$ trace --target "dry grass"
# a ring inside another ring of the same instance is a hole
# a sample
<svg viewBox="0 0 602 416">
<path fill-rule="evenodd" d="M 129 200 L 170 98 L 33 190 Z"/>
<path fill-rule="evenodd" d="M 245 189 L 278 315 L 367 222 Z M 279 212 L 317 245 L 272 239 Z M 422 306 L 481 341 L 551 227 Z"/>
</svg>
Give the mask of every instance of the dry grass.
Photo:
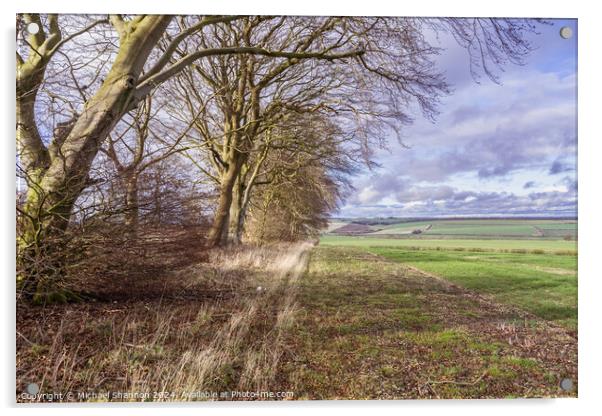
<svg viewBox="0 0 602 416">
<path fill-rule="evenodd" d="M 129 400 L 178 401 L 229 398 L 220 396 L 220 392 L 277 390 L 274 380 L 282 351 L 283 332 L 293 323 L 295 312 L 296 281 L 306 268 L 309 244 L 281 244 L 267 247 L 245 247 L 208 252 L 210 261 L 189 266 L 160 277 L 148 277 L 151 290 L 146 298 L 143 293 L 131 298 L 124 296 L 105 297 L 103 301 L 51 307 L 19 307 L 17 326 L 17 400 L 28 401 L 20 396 L 28 384 L 34 382 L 40 385 L 42 393 L 75 393 L 62 400 Z M 120 396 L 107 396 L 107 392 L 120 392 Z M 84 398 L 77 393 L 96 393 Z M 160 282 L 162 289 L 160 296 L 156 291 Z"/>
</svg>

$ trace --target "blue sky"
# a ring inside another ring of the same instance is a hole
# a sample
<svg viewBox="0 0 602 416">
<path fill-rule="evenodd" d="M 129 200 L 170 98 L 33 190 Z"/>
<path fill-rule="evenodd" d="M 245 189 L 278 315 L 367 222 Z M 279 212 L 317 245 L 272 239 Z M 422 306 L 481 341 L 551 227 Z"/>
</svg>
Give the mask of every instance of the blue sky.
<svg viewBox="0 0 602 416">
<path fill-rule="evenodd" d="M 530 40 L 538 48 L 527 58 L 525 66 L 508 65 L 500 75 L 501 84 L 496 84 L 483 76 L 478 84 L 471 78 L 467 53 L 448 39 L 440 39 L 444 50 L 438 58 L 438 63 L 455 92 L 441 101 L 441 113 L 433 123 L 417 115 L 414 123 L 404 129 L 404 148 L 392 139 L 387 150 L 378 151 L 375 157 L 382 167 L 357 175 L 352 181 L 355 189 L 337 215 L 347 217 L 370 216 L 487 216 L 491 215 L 576 216 L 577 196 L 577 109 L 576 105 L 577 83 L 577 20 L 552 20 L 553 25 L 539 27 L 540 34 L 531 36 Z M 573 28 L 573 38 L 563 39 L 558 33 L 563 25 Z"/>
</svg>

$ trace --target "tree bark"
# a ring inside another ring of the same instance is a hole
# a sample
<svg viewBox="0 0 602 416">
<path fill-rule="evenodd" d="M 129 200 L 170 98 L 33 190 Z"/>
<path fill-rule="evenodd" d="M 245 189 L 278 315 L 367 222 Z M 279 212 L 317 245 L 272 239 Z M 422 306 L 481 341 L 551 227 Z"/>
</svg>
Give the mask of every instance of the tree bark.
<svg viewBox="0 0 602 416">
<path fill-rule="evenodd" d="M 241 243 L 244 224 L 243 202 L 244 190 L 244 185 L 242 182 L 242 177 L 239 177 L 233 188 L 233 198 L 230 209 L 229 218 L 228 244 L 237 245 Z"/>
<path fill-rule="evenodd" d="M 131 238 L 137 238 L 139 222 L 139 210 L 138 187 L 138 174 L 133 172 L 126 180 L 125 210 L 125 225 L 128 233 Z"/>
<path fill-rule="evenodd" d="M 207 243 L 209 247 L 217 247 L 223 245 L 227 242 L 228 226 L 230 210 L 233 199 L 233 189 L 241 170 L 242 162 L 242 156 L 239 154 L 232 157 L 227 169 L 223 174 L 220 186 L 220 193 L 216 210 L 212 226 L 207 239 Z"/>
</svg>

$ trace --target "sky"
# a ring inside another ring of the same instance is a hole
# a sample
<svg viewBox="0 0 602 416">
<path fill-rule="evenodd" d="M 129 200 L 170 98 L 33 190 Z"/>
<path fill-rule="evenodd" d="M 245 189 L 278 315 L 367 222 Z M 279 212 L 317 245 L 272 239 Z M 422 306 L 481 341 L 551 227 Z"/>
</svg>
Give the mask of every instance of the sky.
<svg viewBox="0 0 602 416">
<path fill-rule="evenodd" d="M 387 150 L 379 150 L 374 156 L 380 168 L 367 170 L 352 178 L 353 191 L 337 215 L 342 217 L 442 217 L 479 216 L 544 216 L 577 217 L 577 24 L 576 20 L 552 20 L 553 25 L 539 27 L 540 34 L 528 37 L 537 49 L 530 54 L 524 66 L 510 65 L 500 75 L 500 85 L 483 76 L 477 84 L 470 74 L 467 52 L 448 39 L 441 39 L 443 50 L 437 62 L 453 89 L 453 94 L 442 99 L 438 118 L 433 122 L 416 115 L 414 123 L 403 130 L 403 147 L 395 139 L 391 139 Z M 564 25 L 572 28 L 573 36 L 564 40 L 558 32 Z"/>
</svg>

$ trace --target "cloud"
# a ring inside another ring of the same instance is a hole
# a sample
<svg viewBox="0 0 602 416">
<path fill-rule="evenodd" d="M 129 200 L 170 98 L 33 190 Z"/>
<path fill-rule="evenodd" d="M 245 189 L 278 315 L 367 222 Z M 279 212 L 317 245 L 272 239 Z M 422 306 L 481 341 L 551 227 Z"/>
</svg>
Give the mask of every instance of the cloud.
<svg viewBox="0 0 602 416">
<path fill-rule="evenodd" d="M 568 176 L 565 176 L 562 180 L 562 182 L 566 187 L 569 191 L 577 193 L 578 187 L 578 183 L 576 179 L 572 177 Z"/>
<path fill-rule="evenodd" d="M 535 181 L 528 181 L 523 185 L 523 189 L 529 189 L 534 188 L 536 184 Z"/>
<path fill-rule="evenodd" d="M 392 204 L 350 205 L 341 210 L 340 215 L 345 216 L 397 216 L 401 217 L 414 216 L 450 216 L 483 215 L 525 215 L 570 216 L 575 215 L 576 194 L 573 190 L 561 191 L 533 192 L 526 195 L 518 195 L 508 192 L 486 192 L 464 191 L 448 187 L 440 187 L 435 189 L 418 187 L 408 192 L 404 200 Z"/>
<path fill-rule="evenodd" d="M 368 178 L 364 178 L 363 182 L 354 186 L 359 190 L 350 197 L 349 202 L 355 204 L 373 204 L 389 196 L 401 193 L 408 187 L 407 181 L 398 176 L 391 173 L 385 173 L 383 174 L 374 174 Z"/>
<path fill-rule="evenodd" d="M 362 189 L 357 195 L 356 201 L 360 203 L 371 203 L 376 201 L 380 199 L 381 195 L 374 189 L 370 186 L 367 187 Z"/>
<path fill-rule="evenodd" d="M 454 102 L 450 101 L 448 105 L 452 114 L 439 120 L 434 131 L 430 125 L 425 128 L 420 122 L 406 132 L 411 149 L 394 151 L 386 166 L 406 170 L 417 180 L 442 181 L 452 175 L 463 172 L 477 172 L 482 179 L 504 176 L 511 172 L 525 168 L 550 166 L 555 159 L 565 154 L 574 154 L 576 145 L 575 134 L 575 105 L 573 96 L 568 94 L 562 102 L 541 104 L 532 101 L 533 108 L 528 108 L 523 101 L 533 100 L 528 97 L 522 97 L 520 92 L 527 88 L 528 81 L 498 92 L 491 90 L 485 95 L 505 95 L 505 98 L 497 97 L 498 103 L 476 107 L 461 107 L 461 122 L 457 113 L 453 113 Z M 563 81 L 549 79 L 545 82 L 552 84 Z M 457 101 L 463 101 L 465 93 Z M 546 85 L 539 85 L 544 90 Z"/>
<path fill-rule="evenodd" d="M 370 172 L 356 178 L 353 184 L 359 191 L 349 199 L 347 207 L 355 212 L 388 212 L 433 215 L 434 211 L 442 215 L 484 215 L 494 212 L 549 213 L 576 212 L 576 151 L 577 147 L 576 124 L 576 102 L 575 43 L 561 41 L 556 27 L 543 27 L 543 34 L 535 44 L 541 46 L 525 67 L 509 66 L 501 78 L 502 86 L 483 78 L 477 85 L 470 75 L 465 51 L 444 39 L 443 45 L 446 49 L 437 62 L 455 88 L 454 94 L 442 100 L 440 116 L 433 122 L 419 118 L 404 130 L 403 141 L 409 148 L 400 148 L 392 139 L 389 151 L 376 151 L 376 157 L 382 168 L 376 172 Z M 564 178 L 560 181 L 554 177 L 561 174 Z"/>
<path fill-rule="evenodd" d="M 565 163 L 559 160 L 555 160 L 552 164 L 549 171 L 549 174 L 553 175 L 561 173 L 573 171 L 574 170 L 574 166 Z"/>
</svg>

